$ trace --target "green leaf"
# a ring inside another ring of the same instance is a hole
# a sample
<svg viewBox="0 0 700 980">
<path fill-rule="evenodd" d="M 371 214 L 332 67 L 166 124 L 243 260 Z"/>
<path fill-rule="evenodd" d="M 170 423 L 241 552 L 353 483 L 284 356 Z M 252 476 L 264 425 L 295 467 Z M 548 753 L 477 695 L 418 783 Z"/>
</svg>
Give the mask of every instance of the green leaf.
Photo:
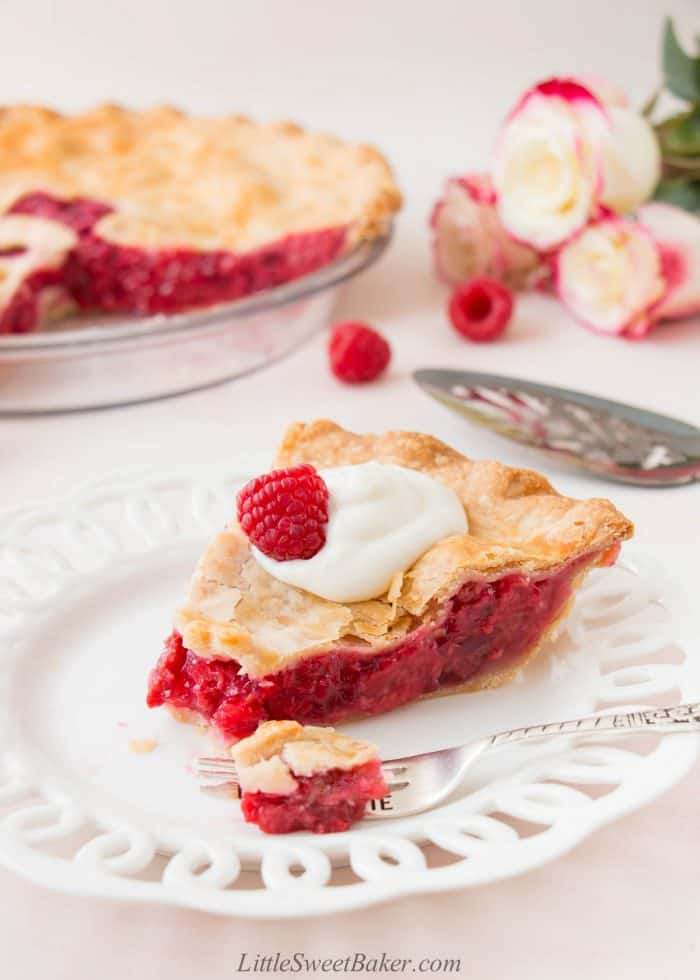
<svg viewBox="0 0 700 980">
<path fill-rule="evenodd" d="M 657 134 L 664 154 L 683 157 L 688 156 L 694 157 L 700 155 L 700 106 L 691 111 L 677 115 L 663 121 L 657 128 Z"/>
<path fill-rule="evenodd" d="M 679 43 L 671 19 L 667 17 L 666 21 L 663 42 L 663 70 L 666 84 L 669 90 L 681 98 L 694 103 L 700 103 L 700 57 L 692 57 L 685 52 Z"/>
<path fill-rule="evenodd" d="M 700 179 L 692 179 L 681 178 L 677 179 L 663 179 L 659 184 L 654 195 L 654 199 L 675 205 L 691 212 L 700 213 Z"/>
</svg>

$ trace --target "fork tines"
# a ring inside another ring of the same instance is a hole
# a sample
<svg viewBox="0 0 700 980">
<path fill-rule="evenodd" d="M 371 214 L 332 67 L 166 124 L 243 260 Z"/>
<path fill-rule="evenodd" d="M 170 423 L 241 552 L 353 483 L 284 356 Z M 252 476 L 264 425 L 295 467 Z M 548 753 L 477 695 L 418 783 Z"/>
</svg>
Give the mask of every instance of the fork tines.
<svg viewBox="0 0 700 980">
<path fill-rule="evenodd" d="M 195 759 L 192 768 L 195 775 L 201 778 L 216 778 L 220 780 L 224 778 L 229 782 L 238 783 L 238 776 L 236 766 L 232 759 L 217 757 L 202 757 Z M 394 791 L 407 785 L 408 780 L 402 777 L 407 771 L 407 766 L 397 762 L 382 764 L 382 769 L 389 789 Z"/>
</svg>

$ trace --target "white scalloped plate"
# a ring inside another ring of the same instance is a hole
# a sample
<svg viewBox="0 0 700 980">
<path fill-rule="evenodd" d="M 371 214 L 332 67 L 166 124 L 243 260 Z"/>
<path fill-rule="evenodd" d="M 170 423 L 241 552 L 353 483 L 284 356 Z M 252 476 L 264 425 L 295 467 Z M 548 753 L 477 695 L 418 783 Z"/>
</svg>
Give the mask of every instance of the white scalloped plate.
<svg viewBox="0 0 700 980">
<path fill-rule="evenodd" d="M 189 475 L 182 471 L 116 478 L 85 486 L 57 504 L 13 514 L 0 536 L 0 862 L 33 881 L 68 893 L 178 904 L 238 916 L 292 917 L 356 908 L 401 895 L 463 887 L 522 873 L 563 853 L 601 825 L 647 802 L 677 781 L 691 766 L 699 749 L 697 737 L 616 741 L 519 747 L 481 761 L 454 799 L 430 813 L 394 821 L 364 822 L 349 832 L 323 837 L 301 834 L 275 839 L 242 822 L 235 802 L 201 794 L 187 768 L 192 757 L 207 747 L 204 735 L 144 706 L 145 682 L 199 552 L 231 512 L 234 486 L 259 465 L 248 465 Z M 698 681 L 677 641 L 658 571 L 627 557 L 620 567 L 592 574 L 561 637 L 511 684 L 499 690 L 432 700 L 344 727 L 349 733 L 373 740 L 388 757 L 445 747 L 496 730 L 626 706 L 687 700 L 698 693 Z M 136 754 L 129 745 L 141 739 L 156 739 L 155 751 Z"/>
</svg>

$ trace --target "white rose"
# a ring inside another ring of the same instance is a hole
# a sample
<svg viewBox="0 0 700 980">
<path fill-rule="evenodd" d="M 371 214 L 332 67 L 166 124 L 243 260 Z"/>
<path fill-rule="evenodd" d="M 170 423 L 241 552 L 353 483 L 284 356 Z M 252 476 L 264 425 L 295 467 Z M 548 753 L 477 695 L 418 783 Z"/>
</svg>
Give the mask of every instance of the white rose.
<svg viewBox="0 0 700 980">
<path fill-rule="evenodd" d="M 624 92 L 608 80 L 592 76 L 579 76 L 579 81 L 592 92 L 604 106 L 610 125 L 602 144 L 603 162 L 603 188 L 601 198 L 602 203 L 620 214 L 630 213 L 651 196 L 660 178 L 661 172 L 661 156 L 658 141 L 651 125 L 642 115 L 630 107 L 629 100 Z"/>
<path fill-rule="evenodd" d="M 530 89 L 506 121 L 498 142 L 492 172 L 500 220 L 511 235 L 542 252 L 557 247 L 586 225 L 590 218 L 597 214 L 603 178 L 602 143 L 610 125 L 603 105 L 588 89 L 572 79 L 554 79 Z"/>
<path fill-rule="evenodd" d="M 661 172 L 661 156 L 658 141 L 652 127 L 640 114 L 629 108 L 617 105 L 608 105 L 606 109 L 611 128 L 604 138 L 602 147 L 603 159 L 603 186 L 601 202 L 621 214 L 631 213 L 651 196 L 660 178 Z"/>
<path fill-rule="evenodd" d="M 514 240 L 503 227 L 496 212 L 494 191 L 489 176 L 475 174 L 448 180 L 443 198 L 436 204 L 431 217 L 431 225 L 434 231 L 434 255 L 437 274 L 441 279 L 453 285 L 468 279 L 482 276 L 496 279 L 515 289 L 526 288 L 542 285 L 549 277 L 550 271 L 537 251 Z"/>
<path fill-rule="evenodd" d="M 636 337 L 643 336 L 656 321 L 658 305 L 667 289 L 663 273 L 661 252 L 651 232 L 640 223 L 610 216 L 592 224 L 561 248 L 556 258 L 555 273 L 555 287 L 562 301 L 577 319 L 594 331 Z"/>
</svg>

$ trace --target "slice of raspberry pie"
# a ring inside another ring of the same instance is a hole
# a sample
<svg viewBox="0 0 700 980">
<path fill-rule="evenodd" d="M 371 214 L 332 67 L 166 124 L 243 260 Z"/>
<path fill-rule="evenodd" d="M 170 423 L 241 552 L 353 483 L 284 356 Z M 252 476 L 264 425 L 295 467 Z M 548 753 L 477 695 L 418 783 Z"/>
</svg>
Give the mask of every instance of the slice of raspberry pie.
<svg viewBox="0 0 700 980">
<path fill-rule="evenodd" d="M 387 711 L 425 695 L 478 690 L 506 683 L 535 654 L 569 608 L 574 591 L 593 567 L 611 565 L 634 528 L 607 499 L 574 500 L 558 494 L 542 475 L 489 461 L 472 461 L 430 435 L 408 432 L 357 436 L 328 421 L 292 425 L 285 436 L 276 462 L 284 469 L 252 481 L 239 496 L 239 519 L 216 536 L 197 566 L 187 604 L 177 613 L 175 628 L 150 678 L 148 704 L 168 706 L 178 717 L 204 720 L 228 743 L 248 735 L 267 719 L 293 719 L 302 723 L 325 723 Z"/>
<path fill-rule="evenodd" d="M 237 744 L 232 751 L 242 792 L 241 807 L 245 821 L 257 824 L 266 833 L 284 833 L 301 830 L 323 833 L 344 831 L 363 816 L 368 802 L 385 796 L 388 792 L 375 746 L 356 741 L 329 728 L 301 725 L 292 721 L 270 721 L 262 724 L 255 733 Z"/>
<path fill-rule="evenodd" d="M 363 240 L 382 234 L 402 201 L 385 159 L 371 147 L 347 144 L 330 136 L 309 133 L 290 123 L 259 125 L 244 117 L 195 118 L 168 107 L 139 112 L 108 105 L 68 117 L 40 107 L 16 106 L 0 109 L 0 285 L 0 333 L 28 332 L 58 313 L 57 287 L 76 309 L 145 314 L 168 313 L 233 300 L 311 273 Z"/>
</svg>

